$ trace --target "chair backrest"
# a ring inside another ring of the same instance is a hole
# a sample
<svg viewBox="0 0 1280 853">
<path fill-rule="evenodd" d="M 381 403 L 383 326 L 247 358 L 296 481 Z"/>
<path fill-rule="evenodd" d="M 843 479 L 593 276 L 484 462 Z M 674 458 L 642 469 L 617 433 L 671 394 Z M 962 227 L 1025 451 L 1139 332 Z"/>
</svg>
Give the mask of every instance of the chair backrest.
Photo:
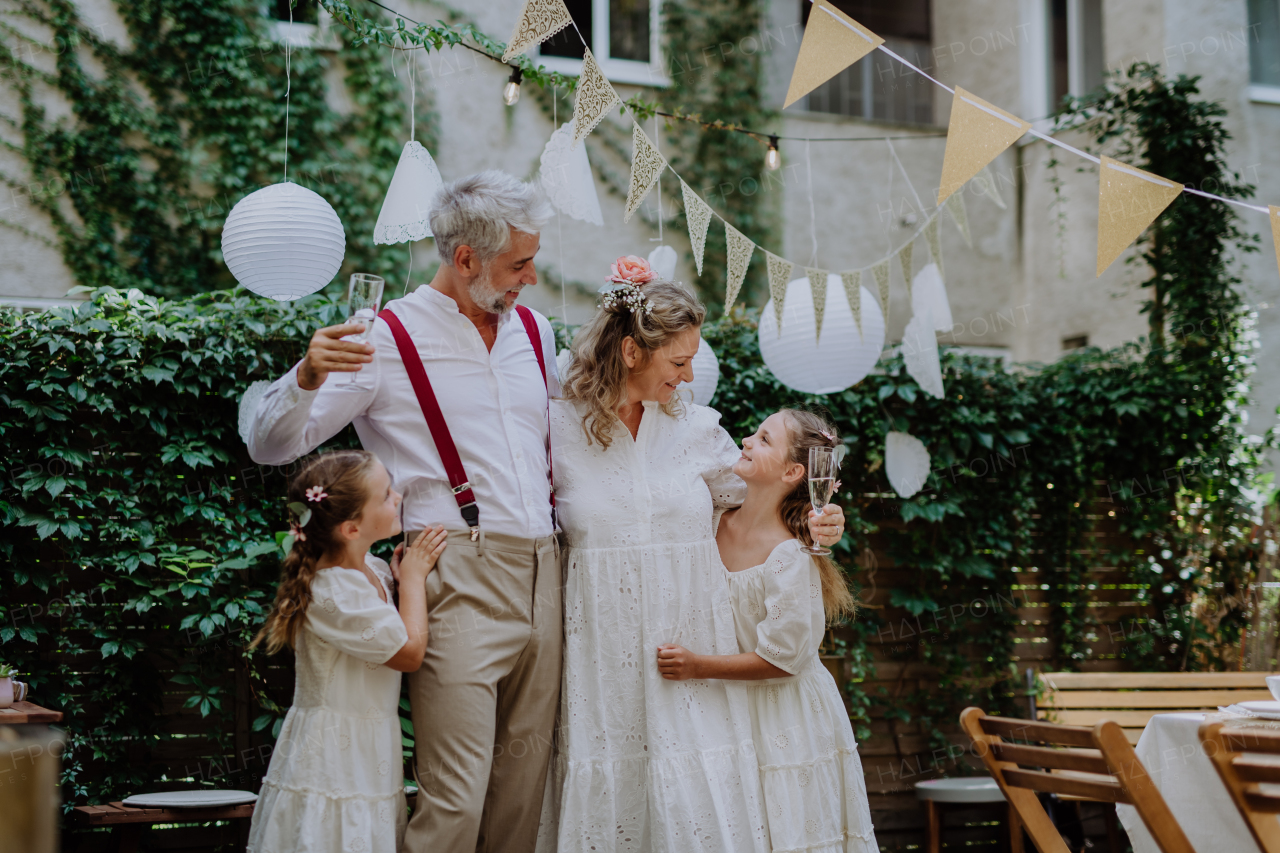
<svg viewBox="0 0 1280 853">
<path fill-rule="evenodd" d="M 1155 673 L 1151 672 L 1091 673 L 1040 673 L 1046 689 L 1036 702 L 1038 719 L 1070 725 L 1091 726 L 1105 719 L 1114 721 L 1122 727 L 1130 743 L 1135 744 L 1152 716 L 1159 713 L 1180 712 L 1212 712 L 1222 706 L 1243 701 L 1272 699 L 1264 678 L 1277 673 L 1259 672 L 1206 673 Z"/>
<path fill-rule="evenodd" d="M 1259 783 L 1280 785 L 1280 731 L 1260 729 L 1225 729 L 1222 722 L 1206 722 L 1199 728 L 1199 736 L 1206 754 L 1213 763 L 1260 847 L 1267 853 L 1280 853 L 1280 793 L 1262 789 Z"/>
<path fill-rule="evenodd" d="M 1195 853 L 1119 725 L 1108 720 L 1090 728 L 991 716 L 973 706 L 961 713 L 960 721 L 992 776 L 1016 811 L 1041 853 L 1071 853 L 1036 796 L 1036 791 L 1134 806 L 1163 853 Z"/>
</svg>

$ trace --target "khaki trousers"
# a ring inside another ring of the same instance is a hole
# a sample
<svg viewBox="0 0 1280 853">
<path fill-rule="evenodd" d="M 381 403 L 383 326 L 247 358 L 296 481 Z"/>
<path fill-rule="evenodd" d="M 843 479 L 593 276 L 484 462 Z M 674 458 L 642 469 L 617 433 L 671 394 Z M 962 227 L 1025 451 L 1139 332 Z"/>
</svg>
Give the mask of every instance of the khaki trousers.
<svg viewBox="0 0 1280 853">
<path fill-rule="evenodd" d="M 403 841 L 403 853 L 456 853 L 534 850 L 539 822 L 561 682 L 562 654 L 562 582 L 555 536 L 534 540 L 482 531 L 479 542 L 471 542 L 467 531 L 451 531 L 437 567 L 426 580 L 429 615 L 428 646 L 422 668 L 408 677 L 416 749 L 415 768 L 420 792 Z"/>
</svg>

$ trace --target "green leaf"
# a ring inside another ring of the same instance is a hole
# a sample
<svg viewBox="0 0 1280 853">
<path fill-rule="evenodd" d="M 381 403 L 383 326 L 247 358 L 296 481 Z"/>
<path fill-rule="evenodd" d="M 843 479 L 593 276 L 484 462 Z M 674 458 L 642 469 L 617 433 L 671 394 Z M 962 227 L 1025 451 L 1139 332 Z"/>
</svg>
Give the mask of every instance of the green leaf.
<svg viewBox="0 0 1280 853">
<path fill-rule="evenodd" d="M 898 385 L 896 389 L 898 396 L 908 403 L 914 403 L 917 396 L 917 386 L 913 385 Z"/>
</svg>

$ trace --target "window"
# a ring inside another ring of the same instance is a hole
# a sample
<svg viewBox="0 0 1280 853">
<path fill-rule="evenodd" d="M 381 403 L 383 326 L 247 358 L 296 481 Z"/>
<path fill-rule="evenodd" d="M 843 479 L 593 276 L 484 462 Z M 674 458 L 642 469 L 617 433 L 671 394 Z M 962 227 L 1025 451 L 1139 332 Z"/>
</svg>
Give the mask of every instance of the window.
<svg viewBox="0 0 1280 853">
<path fill-rule="evenodd" d="M 1280 88 L 1280 0 L 1248 0 L 1248 17 L 1251 81 L 1255 86 Z"/>
<path fill-rule="evenodd" d="M 1084 348 L 1088 346 L 1088 335 L 1076 335 L 1078 336 L 1067 337 L 1062 339 L 1062 351 L 1069 351 Z"/>
<path fill-rule="evenodd" d="M 333 25 L 331 16 L 322 8 L 317 0 L 296 0 L 291 11 L 290 0 L 269 0 L 266 7 L 268 16 L 273 19 L 276 41 L 288 44 L 292 47 L 335 50 L 341 49 L 341 40 Z"/>
<path fill-rule="evenodd" d="M 1048 54 L 1050 67 L 1048 77 L 1050 111 L 1056 111 L 1061 105 L 1064 97 L 1071 95 L 1079 97 L 1087 94 L 1102 85 L 1104 68 L 1101 0 L 1049 0 Z"/>
<path fill-rule="evenodd" d="M 808 110 L 892 122 L 926 124 L 933 123 L 933 85 L 882 52 L 876 51 L 838 74 L 808 95 Z M 931 36 L 929 0 L 903 0 L 889 5 L 869 0 L 834 0 L 834 5 L 859 22 L 885 39 L 885 46 L 922 69 L 931 68 Z M 811 6 L 809 0 L 801 0 L 802 20 L 807 24 Z"/>
<path fill-rule="evenodd" d="M 666 85 L 670 82 L 661 68 L 660 53 L 659 0 L 566 0 L 565 4 L 577 27 L 577 32 L 571 26 L 541 44 L 538 61 L 550 69 L 575 74 L 580 70 L 580 61 L 584 55 L 582 40 L 587 42 L 605 74 L 611 81 L 647 85 Z"/>
</svg>

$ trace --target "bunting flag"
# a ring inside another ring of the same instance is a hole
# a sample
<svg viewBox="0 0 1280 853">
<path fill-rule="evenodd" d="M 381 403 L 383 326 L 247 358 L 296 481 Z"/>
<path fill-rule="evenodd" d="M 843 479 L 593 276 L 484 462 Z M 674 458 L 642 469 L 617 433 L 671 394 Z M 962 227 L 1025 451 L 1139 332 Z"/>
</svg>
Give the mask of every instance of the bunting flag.
<svg viewBox="0 0 1280 853">
<path fill-rule="evenodd" d="M 624 223 L 629 221 L 632 216 L 657 181 L 667 164 L 665 159 L 649 139 L 641 127 L 633 120 L 633 155 L 631 166 L 630 182 L 624 216 Z"/>
<path fill-rule="evenodd" d="M 1097 251 L 1097 276 L 1101 274 L 1183 191 L 1184 186 L 1104 156 L 1100 164 Z"/>
<path fill-rule="evenodd" d="M 886 258 L 872 267 L 871 270 L 876 281 L 886 328 L 887 330 L 890 311 L 889 302 L 890 259 Z"/>
<path fill-rule="evenodd" d="M 575 145 L 589 135 L 610 110 L 621 104 L 621 99 L 601 70 L 589 48 L 585 48 L 582 72 L 579 78 L 573 117 L 575 126 L 574 141 Z"/>
<path fill-rule="evenodd" d="M 861 311 L 861 271 L 841 272 L 841 277 L 848 303 L 854 318 L 860 338 L 862 338 Z"/>
<path fill-rule="evenodd" d="M 957 193 L 948 198 L 945 205 L 968 247 L 972 248 L 973 244 L 962 193 Z"/>
<path fill-rule="evenodd" d="M 1280 207 L 1269 205 L 1269 209 L 1271 224 L 1273 235 L 1273 246 L 1276 252 L 1278 269 L 1280 266 Z"/>
<path fill-rule="evenodd" d="M 728 312 L 735 304 L 755 247 L 754 243 L 730 224 L 725 222 L 727 257 L 727 284 L 725 304 L 725 311 Z"/>
<path fill-rule="evenodd" d="M 910 299 L 912 288 L 912 280 L 913 240 L 909 240 L 905 245 L 900 248 L 897 254 L 906 288 L 908 297 Z"/>
<path fill-rule="evenodd" d="M 771 253 L 766 251 L 767 269 L 770 293 L 777 322 L 778 334 L 781 334 L 783 314 L 787 292 L 787 287 L 793 267 L 792 263 Z"/>
<path fill-rule="evenodd" d="M 526 0 L 512 36 L 502 56 L 502 62 L 507 63 L 533 46 L 539 44 L 574 22 L 563 0 Z"/>
<path fill-rule="evenodd" d="M 957 87 L 954 95 L 945 149 L 941 183 L 938 198 L 939 205 L 1032 128 L 1030 124 Z"/>
<path fill-rule="evenodd" d="M 681 186 L 690 240 L 698 275 L 702 274 L 705 245 L 712 214 L 711 208 L 682 180 Z"/>
<path fill-rule="evenodd" d="M 800 98 L 862 58 L 883 43 L 884 39 L 864 27 L 825 0 L 815 0 L 811 9 L 784 105 L 788 107 Z"/>
<path fill-rule="evenodd" d="M 815 342 L 820 341 L 825 309 L 827 283 L 829 274 L 827 270 L 806 268 L 805 272 L 810 284 L 815 320 Z"/>
<path fill-rule="evenodd" d="M 931 258 L 933 262 L 937 267 L 941 276 L 943 268 L 941 253 L 939 228 L 939 224 L 936 212 L 926 224 L 924 230 L 924 234 Z"/>
</svg>

